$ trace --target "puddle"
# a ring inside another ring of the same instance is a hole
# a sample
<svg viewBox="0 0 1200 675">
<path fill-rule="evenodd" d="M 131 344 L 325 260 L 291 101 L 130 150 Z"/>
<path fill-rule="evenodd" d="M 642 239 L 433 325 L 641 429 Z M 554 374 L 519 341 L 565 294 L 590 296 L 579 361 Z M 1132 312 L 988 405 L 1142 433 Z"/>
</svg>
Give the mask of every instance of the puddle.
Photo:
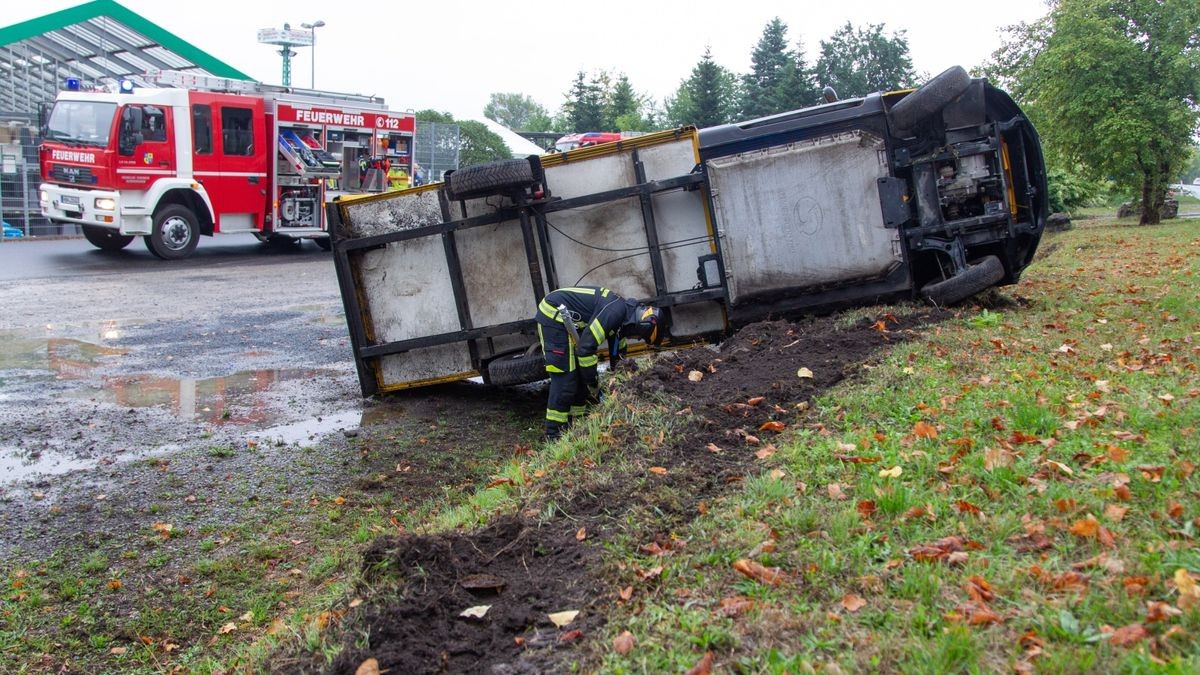
<svg viewBox="0 0 1200 675">
<path fill-rule="evenodd" d="M 315 445 L 323 436 L 341 430 L 353 430 L 368 423 L 364 411 L 354 410 L 277 426 L 248 435 L 255 440 L 283 445 L 298 445 L 304 447 Z"/>
<path fill-rule="evenodd" d="M 16 482 L 38 474 L 53 475 L 63 474 L 80 469 L 92 468 L 100 462 L 96 459 L 87 459 L 71 458 L 55 452 L 44 452 L 36 459 L 28 458 L 19 448 L 0 447 L 0 484 Z"/>
<path fill-rule="evenodd" d="M 0 372 L 7 371 L 49 373 L 55 380 L 84 379 L 107 358 L 127 354 L 127 350 L 64 337 L 30 337 L 0 330 Z"/>
<path fill-rule="evenodd" d="M 280 416 L 278 396 L 270 396 L 270 389 L 284 382 L 310 379 L 333 372 L 317 369 L 261 369 L 241 372 L 226 376 L 199 379 L 149 375 L 126 377 L 104 377 L 98 389 L 71 393 L 72 397 L 99 401 L 125 408 L 163 408 L 183 419 L 201 421 L 216 425 L 247 425 L 267 423 Z"/>
</svg>

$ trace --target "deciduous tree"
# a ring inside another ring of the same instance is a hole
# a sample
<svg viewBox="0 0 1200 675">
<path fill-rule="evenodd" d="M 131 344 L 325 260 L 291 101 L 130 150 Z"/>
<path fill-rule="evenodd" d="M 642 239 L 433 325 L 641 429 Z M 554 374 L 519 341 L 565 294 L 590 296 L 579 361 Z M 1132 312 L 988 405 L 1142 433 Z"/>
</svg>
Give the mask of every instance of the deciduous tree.
<svg viewBox="0 0 1200 675">
<path fill-rule="evenodd" d="M 530 131 L 548 131 L 551 127 L 551 118 L 546 109 L 529 96 L 521 93 L 491 93 L 489 102 L 484 109 L 484 116 L 513 130 Z"/>
</svg>

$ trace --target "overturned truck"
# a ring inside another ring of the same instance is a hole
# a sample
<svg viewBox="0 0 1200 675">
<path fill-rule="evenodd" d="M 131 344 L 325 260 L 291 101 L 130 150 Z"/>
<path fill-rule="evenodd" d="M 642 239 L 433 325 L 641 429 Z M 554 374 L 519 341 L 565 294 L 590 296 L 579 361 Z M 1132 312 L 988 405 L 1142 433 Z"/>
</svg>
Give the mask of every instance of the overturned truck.
<svg viewBox="0 0 1200 675">
<path fill-rule="evenodd" d="M 746 122 L 699 130 L 684 128 L 546 156 L 468 167 L 448 174 L 445 182 L 397 192 L 340 200 L 329 205 L 335 262 L 363 395 L 480 376 L 492 384 L 515 384 L 543 377 L 533 316 L 538 299 L 557 287 L 597 284 L 663 307 L 670 317 L 669 345 L 718 338 L 732 327 L 767 316 L 820 311 L 843 305 L 921 297 L 938 304 L 954 304 L 992 286 L 1015 283 L 1034 256 L 1047 216 L 1045 165 L 1034 126 L 1006 93 L 954 67 L 914 91 L 873 94 Z"/>
</svg>

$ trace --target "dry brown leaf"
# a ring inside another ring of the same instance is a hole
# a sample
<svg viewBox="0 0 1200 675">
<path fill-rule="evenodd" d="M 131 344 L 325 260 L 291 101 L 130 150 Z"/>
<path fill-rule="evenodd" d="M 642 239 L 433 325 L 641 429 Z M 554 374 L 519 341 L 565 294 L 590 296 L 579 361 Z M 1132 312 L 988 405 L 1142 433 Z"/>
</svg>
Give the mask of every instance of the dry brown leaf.
<svg viewBox="0 0 1200 675">
<path fill-rule="evenodd" d="M 972 600 L 983 603 L 989 602 L 995 598 L 995 594 L 989 583 L 983 577 L 976 575 L 972 575 L 964 584 L 964 588 Z"/>
<path fill-rule="evenodd" d="M 827 492 L 830 498 L 841 500 L 848 499 L 848 495 L 845 494 L 842 487 L 839 483 L 831 483 L 827 485 Z"/>
<path fill-rule="evenodd" d="M 237 625 L 233 622 L 228 622 L 219 629 L 219 634 L 227 634 L 237 630 Z"/>
<path fill-rule="evenodd" d="M 756 457 L 761 460 L 769 457 L 776 453 L 777 449 L 773 444 L 769 444 L 764 446 L 754 453 Z"/>
<path fill-rule="evenodd" d="M 937 438 L 938 434 L 937 428 L 924 421 L 918 421 L 913 428 L 913 435 L 918 438 L 931 439 Z"/>
<path fill-rule="evenodd" d="M 709 452 L 715 454 L 720 454 L 723 452 L 721 448 L 713 443 L 711 442 L 707 444 L 705 449 Z"/>
<path fill-rule="evenodd" d="M 581 527 L 576 533 L 575 538 L 579 541 L 584 541 L 587 536 L 587 532 L 586 527 Z"/>
<path fill-rule="evenodd" d="M 903 471 L 902 466 L 897 465 L 889 469 L 884 469 L 880 470 L 878 475 L 881 477 L 890 478 L 897 478 L 902 475 Z"/>
<path fill-rule="evenodd" d="M 666 468 L 658 466 L 653 466 L 649 468 L 649 472 L 658 475 L 665 475 L 669 472 Z"/>
<path fill-rule="evenodd" d="M 625 630 L 613 640 L 613 648 L 619 655 L 624 656 L 628 654 L 633 648 L 635 644 L 635 639 L 631 631 Z"/>
<path fill-rule="evenodd" d="M 781 432 L 786 428 L 786 424 L 782 422 L 773 420 L 765 422 L 759 427 L 759 431 L 770 431 Z"/>
<path fill-rule="evenodd" d="M 698 370 L 693 370 L 688 373 L 688 380 L 692 382 L 698 382 L 702 381 L 704 377 L 704 373 Z"/>
<path fill-rule="evenodd" d="M 761 404 L 766 398 L 762 396 L 757 396 L 751 398 L 746 401 L 746 404 L 752 406 L 757 406 Z"/>
<path fill-rule="evenodd" d="M 1139 624 L 1131 624 L 1118 629 L 1113 633 L 1109 640 L 1110 644 L 1121 647 L 1128 647 L 1148 638 L 1150 634 L 1143 625 Z"/>
<path fill-rule="evenodd" d="M 732 565 L 735 570 L 744 576 L 750 579 L 767 585 L 776 586 L 782 584 L 786 576 L 779 567 L 767 567 L 755 561 L 743 558 L 736 561 Z"/>
<path fill-rule="evenodd" d="M 1069 532 L 1074 535 L 1083 538 L 1093 538 L 1097 537 L 1100 526 L 1098 521 L 1090 513 L 1086 518 L 1080 519 L 1074 522 L 1069 528 Z"/>
<path fill-rule="evenodd" d="M 814 376 L 813 372 L 809 369 L 805 367 L 802 367 L 797 370 L 797 374 L 798 378 L 805 379 L 812 379 Z"/>
<path fill-rule="evenodd" d="M 618 594 L 621 600 L 628 602 L 632 597 L 634 590 L 632 586 L 627 586 L 621 589 L 620 589 Z"/>
<path fill-rule="evenodd" d="M 988 625 L 1002 622 L 1003 618 L 985 603 L 979 602 L 968 602 L 959 605 L 957 609 L 968 625 Z"/>
<path fill-rule="evenodd" d="M 863 500 L 857 503 L 857 511 L 863 519 L 869 519 L 877 510 L 877 504 L 872 500 Z"/>
<path fill-rule="evenodd" d="M 855 594 L 846 594 L 841 600 L 841 604 L 848 612 L 853 613 L 857 611 L 867 604 L 867 601 L 862 597 Z"/>
<path fill-rule="evenodd" d="M 565 611 L 550 613 L 547 616 L 557 627 L 561 628 L 573 622 L 579 614 L 579 610 L 569 610 Z"/>
<path fill-rule="evenodd" d="M 1125 507 L 1114 504 L 1107 504 L 1104 510 L 1104 514 L 1107 519 L 1116 522 L 1121 522 L 1129 509 L 1129 507 Z"/>
<path fill-rule="evenodd" d="M 959 500 L 953 503 L 954 507 L 959 513 L 973 515 L 979 515 L 983 513 L 980 508 L 964 500 Z"/>
<path fill-rule="evenodd" d="M 714 652 L 708 651 L 701 660 L 697 662 L 694 666 L 687 671 L 685 675 L 711 675 L 714 661 Z"/>
<path fill-rule="evenodd" d="M 378 660 L 374 658 L 368 658 L 361 663 L 355 671 L 355 675 L 380 675 L 381 672 Z"/>
<path fill-rule="evenodd" d="M 1187 569 L 1181 568 L 1174 573 L 1173 579 L 1178 590 L 1179 594 L 1177 602 L 1180 609 L 1186 610 L 1192 607 L 1200 605 L 1200 587 Z"/>
<path fill-rule="evenodd" d="M 721 613 L 728 617 L 732 618 L 743 615 L 754 608 L 756 604 L 754 600 L 745 596 L 731 596 L 720 599 Z"/>
<path fill-rule="evenodd" d="M 1183 614 L 1181 610 L 1165 602 L 1155 601 L 1147 601 L 1146 623 L 1153 623 L 1162 621 L 1166 621 Z"/>
</svg>

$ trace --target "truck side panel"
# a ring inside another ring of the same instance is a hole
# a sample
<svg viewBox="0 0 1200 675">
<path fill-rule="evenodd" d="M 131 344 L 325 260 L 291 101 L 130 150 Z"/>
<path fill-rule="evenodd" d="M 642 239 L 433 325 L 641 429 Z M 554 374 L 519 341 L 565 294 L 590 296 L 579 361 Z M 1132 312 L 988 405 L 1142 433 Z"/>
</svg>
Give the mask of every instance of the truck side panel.
<svg viewBox="0 0 1200 675">
<path fill-rule="evenodd" d="M 883 139 L 864 131 L 852 131 L 761 150 L 708 160 L 707 168 L 713 191 L 713 202 L 727 267 L 731 303 L 784 291 L 795 292 L 831 284 L 880 278 L 903 263 L 898 229 L 885 227 L 878 199 L 877 179 L 888 175 Z"/>
</svg>

